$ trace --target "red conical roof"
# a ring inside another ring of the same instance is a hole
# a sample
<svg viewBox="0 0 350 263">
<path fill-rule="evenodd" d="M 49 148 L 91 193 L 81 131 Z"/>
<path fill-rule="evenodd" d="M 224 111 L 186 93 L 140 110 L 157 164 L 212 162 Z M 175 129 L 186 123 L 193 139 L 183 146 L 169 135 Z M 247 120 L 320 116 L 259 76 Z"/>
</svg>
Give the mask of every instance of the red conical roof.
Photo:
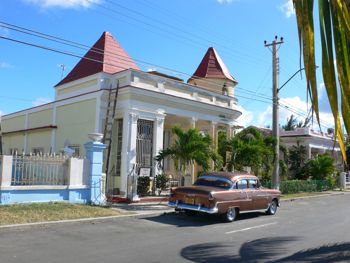
<svg viewBox="0 0 350 263">
<path fill-rule="evenodd" d="M 202 78 L 208 78 L 225 79 L 230 80 L 236 83 L 238 83 L 230 73 L 226 66 L 216 51 L 213 47 L 210 47 L 207 51 L 200 64 L 195 72 L 191 78 L 191 79 Z"/>
<path fill-rule="evenodd" d="M 97 42 L 93 46 L 84 56 L 78 63 L 69 73 L 66 77 L 61 80 L 56 86 L 64 84 L 81 78 L 101 72 L 109 73 L 111 74 L 125 70 L 130 68 L 139 70 L 138 66 L 135 63 L 116 41 L 112 35 L 108 32 L 104 32 Z"/>
</svg>

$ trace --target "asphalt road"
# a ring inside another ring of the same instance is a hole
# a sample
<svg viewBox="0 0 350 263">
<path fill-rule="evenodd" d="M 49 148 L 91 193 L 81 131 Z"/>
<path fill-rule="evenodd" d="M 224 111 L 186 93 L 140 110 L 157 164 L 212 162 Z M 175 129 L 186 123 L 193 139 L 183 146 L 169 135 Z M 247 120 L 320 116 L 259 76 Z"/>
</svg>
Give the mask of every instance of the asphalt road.
<svg viewBox="0 0 350 263">
<path fill-rule="evenodd" d="M 33 263 L 70 262 L 74 263 L 81 262 L 87 263 L 106 262 L 120 263 L 129 262 L 135 263 L 140 262 L 272 262 L 350 262 L 350 194 L 322 197 L 284 202 L 275 216 L 269 216 L 259 213 L 243 214 L 234 223 L 225 223 L 213 216 L 193 217 L 173 213 L 161 215 L 121 218 L 89 222 L 72 223 L 4 229 L 0 229 L 0 263 L 20 262 Z"/>
</svg>

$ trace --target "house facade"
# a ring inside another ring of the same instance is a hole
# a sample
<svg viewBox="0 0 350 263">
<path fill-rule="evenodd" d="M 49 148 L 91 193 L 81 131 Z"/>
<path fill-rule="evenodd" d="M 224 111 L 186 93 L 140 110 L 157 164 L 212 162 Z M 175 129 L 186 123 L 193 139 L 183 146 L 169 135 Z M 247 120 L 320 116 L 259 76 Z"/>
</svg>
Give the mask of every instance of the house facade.
<svg viewBox="0 0 350 263">
<path fill-rule="evenodd" d="M 297 128 L 291 131 L 280 130 L 280 139 L 282 144 L 289 148 L 298 144 L 302 145 L 306 147 L 306 155 L 307 159 L 311 159 L 317 155 L 326 153 L 333 157 L 335 161 L 335 167 L 341 169 L 343 165 L 343 161 L 341 151 L 338 142 L 334 138 L 334 134 L 330 134 L 316 131 L 308 127 L 303 128 Z"/>
<path fill-rule="evenodd" d="M 50 103 L 2 116 L 2 146 L 4 154 L 59 153 L 68 148 L 74 151 L 75 155 L 85 156 L 84 147 L 89 133 L 103 133 L 104 131 L 110 89 L 119 89 L 112 131 L 112 143 L 108 176 L 108 194 L 126 196 L 130 190 L 130 176 L 136 174 L 154 177 L 160 172 L 154 159 L 160 150 L 170 145 L 174 139 L 171 132 L 175 125 L 184 129 L 195 128 L 211 136 L 216 147 L 218 131 L 225 130 L 231 137 L 237 124 L 237 119 L 241 114 L 234 93 L 236 82 L 213 47 L 209 48 L 194 74 L 187 83 L 180 79 L 157 72 L 143 72 L 108 32 L 104 32 L 100 38 L 65 78 L 55 86 L 55 100 Z M 169 159 L 164 162 L 164 172 L 176 176 L 174 165 Z M 189 183 L 195 179 L 197 167 L 192 167 Z"/>
</svg>

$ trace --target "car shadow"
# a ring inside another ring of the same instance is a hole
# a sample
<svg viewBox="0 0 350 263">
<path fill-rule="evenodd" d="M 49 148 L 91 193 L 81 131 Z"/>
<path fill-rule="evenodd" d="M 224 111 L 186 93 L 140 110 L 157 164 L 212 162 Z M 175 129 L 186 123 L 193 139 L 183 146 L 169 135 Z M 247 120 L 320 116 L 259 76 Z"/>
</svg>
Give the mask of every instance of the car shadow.
<svg viewBox="0 0 350 263">
<path fill-rule="evenodd" d="M 166 212 L 162 214 L 155 216 L 150 216 L 140 217 L 140 219 L 145 220 L 153 221 L 158 223 L 171 225 L 179 227 L 199 227 L 209 225 L 226 223 L 222 216 L 214 215 L 204 214 L 199 214 L 191 216 L 186 215 L 184 212 Z M 254 219 L 262 216 L 266 216 L 266 213 L 253 212 L 251 213 L 243 213 L 238 215 L 237 221 Z"/>
<path fill-rule="evenodd" d="M 264 262 L 269 262 L 273 263 L 282 262 L 346 262 L 350 261 L 350 243 L 332 244 L 300 251 L 288 256 L 283 256 L 288 254 L 288 248 L 295 242 L 301 239 L 297 237 L 273 237 L 269 238 L 263 238 L 247 242 L 240 246 L 238 254 L 234 253 L 236 245 L 234 241 L 230 242 L 214 242 L 198 244 L 183 248 L 180 253 L 182 257 L 193 262 L 202 263 L 207 262 L 205 263 L 243 262 L 251 263 Z"/>
</svg>

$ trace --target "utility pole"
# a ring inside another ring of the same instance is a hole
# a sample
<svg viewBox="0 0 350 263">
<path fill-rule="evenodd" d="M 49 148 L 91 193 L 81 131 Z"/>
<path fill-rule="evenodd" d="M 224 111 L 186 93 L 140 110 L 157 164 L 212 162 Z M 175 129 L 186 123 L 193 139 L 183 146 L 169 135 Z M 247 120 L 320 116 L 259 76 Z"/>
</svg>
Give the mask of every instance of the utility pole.
<svg viewBox="0 0 350 263">
<path fill-rule="evenodd" d="M 271 43 L 267 43 L 267 41 L 264 41 L 265 47 L 268 47 L 272 52 L 273 78 L 272 90 L 273 100 L 273 110 L 272 131 L 272 135 L 276 138 L 276 142 L 274 152 L 275 157 L 274 164 L 272 179 L 272 187 L 275 189 L 279 189 L 279 144 L 280 140 L 279 135 L 279 98 L 278 94 L 279 88 L 279 63 L 278 50 L 281 44 L 284 44 L 282 36 L 279 41 L 277 38 L 279 37 L 275 36 L 275 39 Z M 270 48 L 272 46 L 272 50 Z"/>
</svg>

